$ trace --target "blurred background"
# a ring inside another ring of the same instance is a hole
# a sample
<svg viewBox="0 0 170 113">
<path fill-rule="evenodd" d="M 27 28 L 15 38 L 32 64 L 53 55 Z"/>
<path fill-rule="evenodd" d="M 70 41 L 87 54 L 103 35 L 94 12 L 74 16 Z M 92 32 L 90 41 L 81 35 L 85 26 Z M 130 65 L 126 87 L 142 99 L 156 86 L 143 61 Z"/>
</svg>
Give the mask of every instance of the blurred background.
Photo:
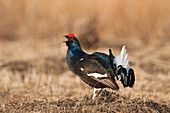
<svg viewBox="0 0 170 113">
<path fill-rule="evenodd" d="M 69 33 L 74 33 L 79 40 L 82 47 L 86 52 L 91 53 L 95 51 L 103 52 L 108 54 L 108 49 L 111 48 L 114 55 L 118 55 L 123 45 L 126 45 L 128 54 L 129 52 L 130 66 L 135 70 L 136 78 L 136 82 L 133 88 L 121 88 L 120 91 L 126 94 L 130 94 L 135 97 L 140 95 L 155 99 L 162 102 L 169 103 L 170 97 L 170 26 L 170 0 L 144 0 L 140 1 L 132 0 L 109 0 L 105 1 L 97 0 L 88 0 L 84 1 L 70 0 L 49 0 L 51 1 L 43 0 L 39 1 L 35 0 L 0 0 L 0 88 L 1 94 L 18 95 L 25 95 L 39 98 L 40 96 L 52 95 L 52 98 L 65 97 L 74 97 L 76 93 L 80 96 L 87 94 L 93 90 L 87 85 L 85 84 L 68 69 L 65 59 L 67 48 L 63 42 L 65 40 L 63 36 Z"/>
</svg>

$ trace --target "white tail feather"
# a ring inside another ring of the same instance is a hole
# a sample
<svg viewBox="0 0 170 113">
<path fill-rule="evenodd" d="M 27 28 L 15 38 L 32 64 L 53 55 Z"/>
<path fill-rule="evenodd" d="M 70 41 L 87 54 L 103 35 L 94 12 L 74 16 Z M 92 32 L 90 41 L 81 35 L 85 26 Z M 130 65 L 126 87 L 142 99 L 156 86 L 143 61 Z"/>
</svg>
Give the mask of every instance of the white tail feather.
<svg viewBox="0 0 170 113">
<path fill-rule="evenodd" d="M 123 63 L 124 65 L 127 61 L 128 53 L 127 53 L 124 58 L 124 61 Z"/>
<path fill-rule="evenodd" d="M 116 63 L 117 68 L 120 64 L 121 65 L 125 68 L 127 69 L 129 66 L 128 52 L 126 55 L 126 46 L 123 46 L 121 51 L 119 55 L 115 57 L 114 62 L 115 63 Z"/>
<path fill-rule="evenodd" d="M 125 64 L 124 67 L 127 69 L 129 66 L 129 59 L 128 59 Z"/>
</svg>

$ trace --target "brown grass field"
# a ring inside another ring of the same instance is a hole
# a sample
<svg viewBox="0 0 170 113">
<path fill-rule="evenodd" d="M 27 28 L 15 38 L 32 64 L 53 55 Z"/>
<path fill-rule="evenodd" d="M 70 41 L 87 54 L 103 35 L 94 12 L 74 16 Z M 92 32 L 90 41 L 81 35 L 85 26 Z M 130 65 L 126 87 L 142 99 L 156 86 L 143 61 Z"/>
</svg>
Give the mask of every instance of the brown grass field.
<svg viewBox="0 0 170 113">
<path fill-rule="evenodd" d="M 0 112 L 14 113 L 27 112 L 83 112 L 87 113 L 92 112 L 118 112 L 122 113 L 141 112 L 155 112 L 153 113 L 161 112 L 166 113 L 170 112 L 170 12 L 170 0 L 143 0 L 139 1 L 135 0 L 109 0 L 105 1 L 97 0 L 90 1 L 62 0 L 63 1 L 55 0 L 26 0 L 0 0 Z M 74 33 L 80 41 L 82 47 L 86 52 L 91 53 L 95 51 L 103 52 L 108 54 L 108 49 L 111 48 L 114 55 L 118 55 L 123 45 L 127 45 L 127 52 L 129 53 L 130 65 L 135 71 L 136 77 L 136 81 L 133 88 L 125 88 L 119 83 L 120 87 L 120 91 L 114 91 L 107 89 L 100 94 L 98 98 L 92 100 L 93 89 L 84 83 L 69 70 L 66 63 L 66 54 L 67 48 L 63 42 L 66 39 L 62 36 L 69 33 Z"/>
</svg>

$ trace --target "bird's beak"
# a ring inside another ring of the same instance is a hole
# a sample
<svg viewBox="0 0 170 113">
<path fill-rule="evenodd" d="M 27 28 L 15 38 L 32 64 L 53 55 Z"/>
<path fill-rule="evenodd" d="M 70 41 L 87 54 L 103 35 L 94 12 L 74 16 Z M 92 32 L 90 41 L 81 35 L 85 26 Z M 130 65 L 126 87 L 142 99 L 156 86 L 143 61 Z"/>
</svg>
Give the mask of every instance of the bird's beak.
<svg viewBox="0 0 170 113">
<path fill-rule="evenodd" d="M 67 35 L 62 36 L 68 39 L 68 35 Z"/>
<path fill-rule="evenodd" d="M 68 35 L 67 35 L 62 36 L 68 39 Z M 68 41 L 63 41 L 63 43 L 66 43 Z"/>
</svg>

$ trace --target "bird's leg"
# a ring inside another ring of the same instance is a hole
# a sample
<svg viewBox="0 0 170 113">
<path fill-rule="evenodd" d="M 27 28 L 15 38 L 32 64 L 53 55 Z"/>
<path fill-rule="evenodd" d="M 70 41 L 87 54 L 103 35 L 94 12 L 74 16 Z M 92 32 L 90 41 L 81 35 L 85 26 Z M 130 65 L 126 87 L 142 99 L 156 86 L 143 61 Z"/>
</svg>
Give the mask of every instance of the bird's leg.
<svg viewBox="0 0 170 113">
<path fill-rule="evenodd" d="M 97 96 L 101 93 L 102 89 L 100 88 L 94 88 L 93 93 L 93 95 L 92 99 L 97 98 L 95 97 L 99 97 Z"/>
</svg>

